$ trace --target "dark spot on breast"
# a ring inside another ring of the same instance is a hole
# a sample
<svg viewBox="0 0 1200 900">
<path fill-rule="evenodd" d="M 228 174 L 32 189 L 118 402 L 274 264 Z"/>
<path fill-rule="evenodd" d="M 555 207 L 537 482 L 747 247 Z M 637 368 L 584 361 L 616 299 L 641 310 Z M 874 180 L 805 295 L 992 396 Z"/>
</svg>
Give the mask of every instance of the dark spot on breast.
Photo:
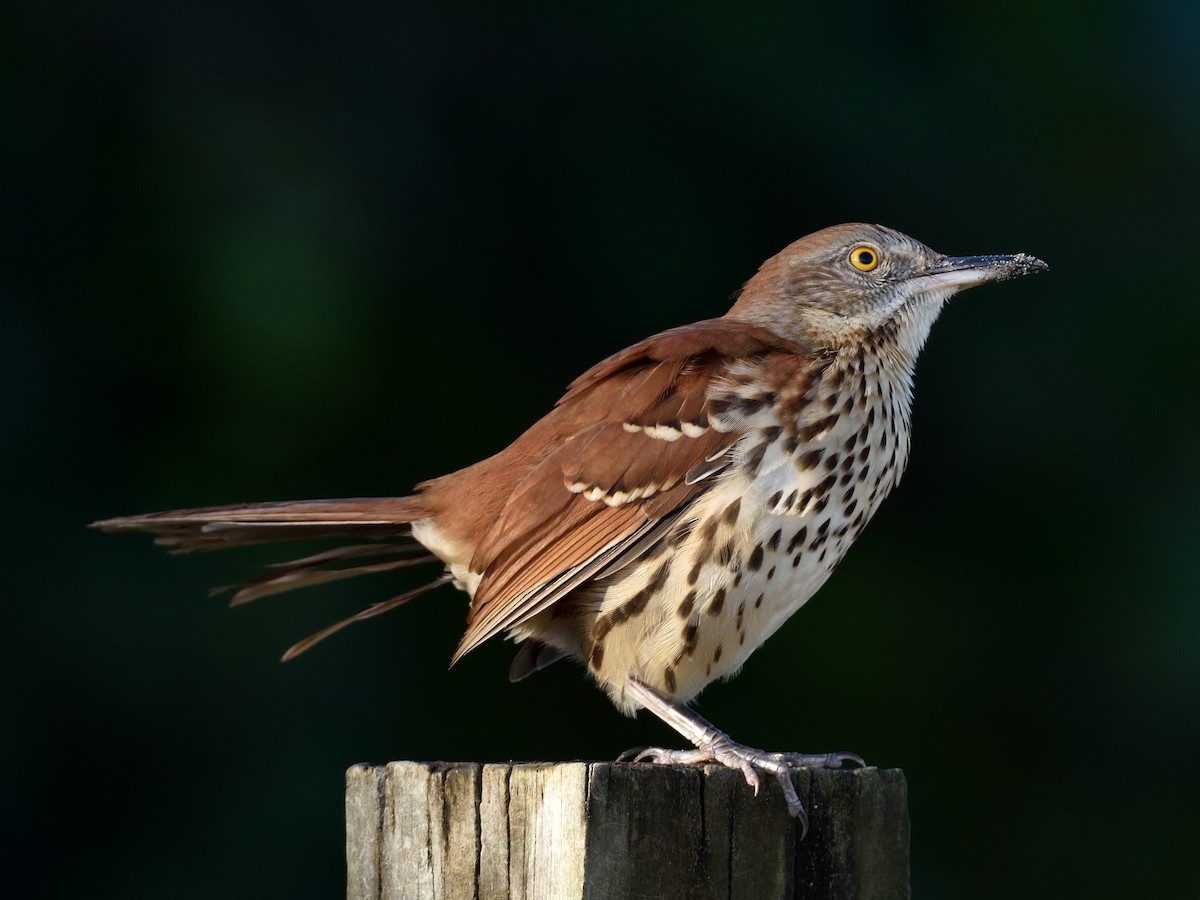
<svg viewBox="0 0 1200 900">
<path fill-rule="evenodd" d="M 849 517 L 854 514 L 854 512 L 857 506 L 857 500 L 852 500 L 844 507 L 844 516 Z"/>
<path fill-rule="evenodd" d="M 859 438 L 858 433 L 854 433 L 843 443 L 843 451 L 847 453 L 851 453 L 857 444 Z"/>
<path fill-rule="evenodd" d="M 763 545 L 756 545 L 751 553 L 747 562 L 748 568 L 753 571 L 760 570 L 763 560 L 764 554 Z"/>
<path fill-rule="evenodd" d="M 867 415 L 866 424 L 868 427 L 874 425 L 876 417 L 876 409 L 873 405 L 869 410 Z"/>
<path fill-rule="evenodd" d="M 782 529 L 777 529 L 770 538 L 767 543 L 767 549 L 773 552 L 777 550 L 782 536 Z"/>
<path fill-rule="evenodd" d="M 719 614 L 723 608 L 726 597 L 726 590 L 723 588 L 719 588 L 714 595 L 708 607 L 707 612 L 711 615 L 715 616 Z"/>
<path fill-rule="evenodd" d="M 728 505 L 722 514 L 721 519 L 724 524 L 731 525 L 735 524 L 739 516 L 741 503 L 740 496 Z"/>
<path fill-rule="evenodd" d="M 756 599 L 754 605 L 756 609 L 761 608 L 765 595 L 761 592 Z"/>
<path fill-rule="evenodd" d="M 814 487 L 814 491 L 817 496 L 825 496 L 833 487 L 837 481 L 837 475 L 829 475 Z"/>
<path fill-rule="evenodd" d="M 783 496 L 783 491 L 781 490 L 771 495 L 768 499 L 767 504 L 768 508 L 773 509 L 778 506 Z"/>
<path fill-rule="evenodd" d="M 672 693 L 677 689 L 675 673 L 673 667 L 667 666 L 664 670 L 664 682 L 668 692 Z"/>
<path fill-rule="evenodd" d="M 830 471 L 834 470 L 837 466 L 841 455 L 835 451 L 827 456 L 824 461 L 825 468 Z"/>
<path fill-rule="evenodd" d="M 769 580 L 773 579 L 773 577 L 776 571 L 776 567 L 774 565 L 770 567 L 767 573 L 767 579 Z"/>
<path fill-rule="evenodd" d="M 849 392 L 846 397 L 842 410 L 842 415 L 847 415 L 851 414 L 854 408 L 855 404 L 853 393 Z"/>
<path fill-rule="evenodd" d="M 788 496 L 784 506 L 789 509 L 795 508 L 795 502 L 799 493 L 798 490 L 793 490 Z M 810 493 L 806 491 L 804 503 L 806 503 Z"/>
<path fill-rule="evenodd" d="M 677 608 L 677 614 L 682 618 L 686 619 L 691 615 L 696 599 L 696 590 L 691 590 L 685 596 Z"/>
<path fill-rule="evenodd" d="M 822 418 L 808 425 L 798 429 L 797 433 L 803 442 L 807 442 L 811 441 L 819 435 L 829 430 L 836 425 L 838 418 L 837 414 L 833 414 Z"/>
<path fill-rule="evenodd" d="M 819 514 L 825 510 L 829 503 L 830 499 L 828 495 L 824 495 L 813 507 L 813 514 Z"/>
<path fill-rule="evenodd" d="M 756 475 L 768 448 L 770 444 L 764 443 L 760 443 L 747 452 L 745 458 L 745 464 L 751 476 Z"/>
<path fill-rule="evenodd" d="M 655 592 L 648 587 L 639 591 L 623 604 L 610 612 L 607 616 L 601 618 L 610 621 L 615 626 L 640 613 L 645 609 Z"/>
<path fill-rule="evenodd" d="M 798 458 L 796 463 L 797 467 L 800 471 L 805 471 L 813 469 L 818 465 L 825 453 L 824 448 L 818 448 L 804 454 Z"/>
<path fill-rule="evenodd" d="M 713 652 L 713 663 L 715 664 L 719 662 L 721 658 L 723 651 L 723 644 L 718 644 L 715 648 Z"/>
<path fill-rule="evenodd" d="M 748 416 L 754 415 L 763 409 L 772 398 L 772 394 L 768 392 L 741 398 L 738 402 L 739 409 L 742 414 Z"/>
<path fill-rule="evenodd" d="M 662 590 L 667 581 L 672 560 L 667 558 L 658 568 L 646 586 L 645 590 L 653 594 L 657 593 Z"/>
<path fill-rule="evenodd" d="M 728 567 L 734 559 L 735 553 L 735 546 L 732 538 L 721 547 L 716 556 L 716 563 L 721 566 Z"/>
<path fill-rule="evenodd" d="M 831 519 L 825 519 L 818 528 L 817 533 L 820 536 L 825 536 L 828 532 L 830 528 Z"/>
<path fill-rule="evenodd" d="M 865 445 L 859 453 L 858 458 L 860 463 L 866 463 L 869 458 L 870 454 L 870 447 Z"/>
<path fill-rule="evenodd" d="M 839 483 L 843 486 L 850 484 L 854 477 L 854 473 L 852 471 L 848 471 L 843 474 L 839 480 Z"/>
<path fill-rule="evenodd" d="M 699 624 L 693 621 L 687 623 L 684 627 L 682 634 L 683 644 L 683 652 L 689 657 L 694 653 L 698 640 Z"/>
<path fill-rule="evenodd" d="M 698 558 L 687 577 L 687 582 L 690 587 L 697 583 L 703 564 L 703 560 Z"/>
<path fill-rule="evenodd" d="M 794 552 L 798 547 L 802 546 L 807 539 L 807 527 L 803 525 L 796 533 L 790 541 L 786 549 L 788 553 Z"/>
<path fill-rule="evenodd" d="M 803 556 L 803 552 L 797 552 L 793 558 L 792 562 L 793 568 L 798 568 Z"/>
</svg>

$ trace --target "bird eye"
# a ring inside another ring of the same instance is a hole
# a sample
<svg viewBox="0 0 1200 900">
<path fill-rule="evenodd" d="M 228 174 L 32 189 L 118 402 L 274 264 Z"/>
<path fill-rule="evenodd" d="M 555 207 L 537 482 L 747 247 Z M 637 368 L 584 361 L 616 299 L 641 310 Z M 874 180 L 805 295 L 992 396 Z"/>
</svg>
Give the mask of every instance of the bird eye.
<svg viewBox="0 0 1200 900">
<path fill-rule="evenodd" d="M 866 272 L 874 270 L 879 265 L 879 255 L 877 251 L 870 247 L 866 246 L 859 246 L 852 250 L 849 257 L 850 264 L 859 271 Z"/>
</svg>

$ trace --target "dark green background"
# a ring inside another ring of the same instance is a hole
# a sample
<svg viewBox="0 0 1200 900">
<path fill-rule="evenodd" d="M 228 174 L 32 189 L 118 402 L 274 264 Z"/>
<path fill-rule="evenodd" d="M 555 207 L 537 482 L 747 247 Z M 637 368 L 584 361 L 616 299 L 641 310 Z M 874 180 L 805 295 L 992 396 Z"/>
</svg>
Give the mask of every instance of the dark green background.
<svg viewBox="0 0 1200 900">
<path fill-rule="evenodd" d="M 231 612 L 204 589 L 245 576 L 268 552 L 171 559 L 136 537 L 103 537 L 82 527 L 100 516 L 241 500 L 394 493 L 499 449 L 547 408 L 576 373 L 613 350 L 665 327 L 718 314 L 760 261 L 805 232 L 847 219 L 886 222 L 950 254 L 1028 251 L 1051 262 L 1051 274 L 972 292 L 950 304 L 919 367 L 913 462 L 905 481 L 822 594 L 752 658 L 739 680 L 707 691 L 699 708 L 742 740 L 775 749 L 851 749 L 909 776 L 917 898 L 1195 897 L 1200 891 L 1200 553 L 1200 379 L 1197 280 L 1200 257 L 1200 16 L 1191 1 L 1023 3 L 270 3 L 19 2 L 1 14 L 0 358 L 5 519 L 2 752 L 5 878 L 28 880 L 20 897 L 332 897 L 342 893 L 342 776 L 351 763 L 395 759 L 608 759 L 632 744 L 673 741 L 658 723 L 622 719 L 570 664 L 510 686 L 508 646 L 496 642 L 447 672 L 466 604 L 449 589 L 282 666 L 277 655 L 296 638 L 410 583 L 399 577 L 282 597 Z"/>
</svg>

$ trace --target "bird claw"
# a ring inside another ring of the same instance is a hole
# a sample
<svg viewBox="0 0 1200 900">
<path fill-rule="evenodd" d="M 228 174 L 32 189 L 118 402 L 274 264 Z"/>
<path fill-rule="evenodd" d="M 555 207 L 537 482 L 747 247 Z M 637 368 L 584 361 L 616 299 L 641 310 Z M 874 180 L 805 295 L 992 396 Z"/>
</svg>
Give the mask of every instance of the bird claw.
<svg viewBox="0 0 1200 900">
<path fill-rule="evenodd" d="M 859 768 L 865 767 L 866 764 L 862 757 L 855 753 L 846 751 L 840 751 L 821 754 L 810 754 L 787 752 L 769 754 L 793 768 L 821 768 L 834 770 L 843 768 L 845 763 L 850 763 Z"/>
<path fill-rule="evenodd" d="M 803 835 L 808 832 L 808 818 L 791 779 L 791 769 L 796 768 L 817 768 L 840 769 L 847 762 L 860 767 L 866 765 L 859 755 L 849 752 L 836 752 L 817 754 L 782 752 L 772 753 L 737 743 L 722 733 L 714 732 L 698 749 L 682 750 L 653 747 L 632 748 L 619 756 L 619 761 L 674 765 L 690 765 L 714 763 L 740 772 L 757 797 L 760 786 L 760 771 L 773 775 L 781 787 L 789 815 L 800 821 Z"/>
<path fill-rule="evenodd" d="M 652 747 L 640 747 L 622 754 L 618 759 L 625 761 L 686 765 L 715 763 L 740 772 L 757 796 L 760 784 L 760 773 L 767 773 L 775 777 L 783 792 L 789 815 L 801 821 L 802 837 L 808 832 L 808 819 L 791 778 L 791 768 L 822 768 L 839 769 L 847 762 L 861 766 L 865 764 L 859 755 L 848 752 L 836 752 L 820 754 L 786 753 L 772 753 L 737 743 L 686 705 L 663 696 L 640 681 L 632 679 L 626 684 L 626 691 L 635 701 L 685 737 L 695 746 L 695 750 L 674 750 Z"/>
</svg>

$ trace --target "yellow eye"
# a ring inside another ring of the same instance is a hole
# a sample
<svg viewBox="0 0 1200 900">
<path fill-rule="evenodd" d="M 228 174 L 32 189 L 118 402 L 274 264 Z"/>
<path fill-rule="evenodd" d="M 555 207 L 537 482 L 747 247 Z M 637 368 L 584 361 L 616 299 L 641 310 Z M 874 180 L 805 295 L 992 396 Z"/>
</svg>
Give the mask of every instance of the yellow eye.
<svg viewBox="0 0 1200 900">
<path fill-rule="evenodd" d="M 850 264 L 859 271 L 868 272 L 873 270 L 879 265 L 879 255 L 877 251 L 870 247 L 866 246 L 859 246 L 852 250 L 849 257 Z"/>
</svg>

